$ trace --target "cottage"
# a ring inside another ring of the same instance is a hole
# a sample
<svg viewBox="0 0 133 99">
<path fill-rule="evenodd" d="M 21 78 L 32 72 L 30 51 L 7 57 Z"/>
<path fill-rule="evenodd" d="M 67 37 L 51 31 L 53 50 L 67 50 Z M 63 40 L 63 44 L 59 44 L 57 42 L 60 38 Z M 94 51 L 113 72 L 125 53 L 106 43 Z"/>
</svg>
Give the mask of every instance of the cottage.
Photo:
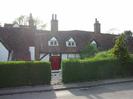
<svg viewBox="0 0 133 99">
<path fill-rule="evenodd" d="M 78 58 L 80 58 L 79 52 L 85 48 L 88 43 L 95 43 L 98 49 L 101 50 L 107 50 L 113 47 L 113 46 L 118 35 L 109 34 L 101 33 L 101 30 L 99 21 L 96 18 L 95 20 L 94 27 L 94 31 L 85 31 L 77 30 L 63 31 L 59 31 L 58 28 L 58 24 L 57 15 L 55 14 L 52 15 L 51 25 L 51 29 L 50 31 L 44 30 L 38 30 L 34 24 L 34 23 L 31 13 L 30 15 L 29 24 L 28 26 L 24 26 L 5 24 L 5 26 L 4 27 L 0 27 L 0 39 L 1 43 L 0 43 L 3 47 L 5 51 L 4 53 L 6 53 L 6 58 L 8 58 L 4 60 L 25 60 L 30 61 L 28 60 L 33 60 L 50 61 L 52 66 L 52 69 L 59 69 L 60 67 L 61 61 L 65 59 Z M 133 47 L 132 46 L 133 42 L 133 38 L 131 36 L 129 43 L 129 50 L 132 51 L 133 51 Z M 3 53 L 1 49 L 0 53 L 1 55 L 0 57 L 3 57 L 2 53 Z"/>
</svg>

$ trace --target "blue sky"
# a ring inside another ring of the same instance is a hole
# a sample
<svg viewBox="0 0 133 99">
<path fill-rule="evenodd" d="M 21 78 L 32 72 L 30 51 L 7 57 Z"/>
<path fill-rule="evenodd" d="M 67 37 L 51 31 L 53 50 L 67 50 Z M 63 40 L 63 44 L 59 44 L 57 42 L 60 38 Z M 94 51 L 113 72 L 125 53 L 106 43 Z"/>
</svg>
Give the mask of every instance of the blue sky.
<svg viewBox="0 0 133 99">
<path fill-rule="evenodd" d="M 104 32 L 108 32 L 112 33 L 113 32 L 117 34 L 119 32 L 121 32 L 125 30 L 132 30 L 133 32 L 133 16 L 132 12 L 133 6 L 132 0 L 1 0 L 0 13 L 1 11 L 0 18 L 0 22 L 1 24 L 6 23 L 10 23 L 17 17 L 21 15 L 29 15 L 29 13 L 32 13 L 34 17 L 38 17 L 39 19 L 43 20 L 43 22 L 47 24 L 47 25 L 46 29 L 49 30 L 50 29 L 50 25 L 51 15 L 54 13 L 56 13 L 59 21 L 59 30 L 82 30 L 93 31 L 93 26 L 95 18 L 99 18 L 98 19 L 101 24 L 101 31 Z"/>
</svg>

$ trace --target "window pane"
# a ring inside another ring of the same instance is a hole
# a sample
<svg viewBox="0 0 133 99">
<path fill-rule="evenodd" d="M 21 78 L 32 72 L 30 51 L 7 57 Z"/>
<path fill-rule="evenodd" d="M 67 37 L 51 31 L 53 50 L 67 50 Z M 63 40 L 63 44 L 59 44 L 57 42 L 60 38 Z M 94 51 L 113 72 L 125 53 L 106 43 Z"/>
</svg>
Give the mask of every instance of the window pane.
<svg viewBox="0 0 133 99">
<path fill-rule="evenodd" d="M 74 42 L 70 43 L 73 45 L 71 46 L 74 46 Z"/>
<path fill-rule="evenodd" d="M 52 40 L 50 43 L 51 47 L 53 44 Z"/>
<path fill-rule="evenodd" d="M 57 44 L 56 40 L 54 43 L 55 47 Z"/>
<path fill-rule="evenodd" d="M 71 42 L 69 42 L 68 45 L 71 46 Z"/>
</svg>

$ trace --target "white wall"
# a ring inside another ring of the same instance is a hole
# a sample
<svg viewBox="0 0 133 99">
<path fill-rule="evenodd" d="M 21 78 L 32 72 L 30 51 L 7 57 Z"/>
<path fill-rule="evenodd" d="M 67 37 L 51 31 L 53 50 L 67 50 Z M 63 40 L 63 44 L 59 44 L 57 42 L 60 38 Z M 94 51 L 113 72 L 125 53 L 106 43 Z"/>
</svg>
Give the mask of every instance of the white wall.
<svg viewBox="0 0 133 99">
<path fill-rule="evenodd" d="M 31 60 L 35 60 L 35 47 L 34 46 L 30 46 L 29 48 L 31 59 Z"/>
<path fill-rule="evenodd" d="M 76 54 L 75 56 L 76 58 L 80 58 L 80 54 Z"/>
<path fill-rule="evenodd" d="M 80 58 L 80 55 L 78 54 L 62 54 L 62 60 L 75 58 Z"/>
<path fill-rule="evenodd" d="M 80 58 L 79 54 L 62 54 L 61 56 L 62 60 L 64 60 L 74 58 Z M 48 54 L 40 61 L 49 61 L 50 55 Z M 44 54 L 45 56 L 45 53 L 41 53 L 43 54 L 40 54 L 40 59 Z"/>
<path fill-rule="evenodd" d="M 40 60 L 42 61 L 49 61 L 49 54 L 48 54 L 42 59 Z M 42 54 L 40 54 L 40 58 L 44 55 L 46 54 L 44 53 Z"/>
<path fill-rule="evenodd" d="M 62 54 L 62 58 L 61 56 L 62 60 L 66 60 L 67 58 L 67 54 Z"/>
<path fill-rule="evenodd" d="M 8 51 L 0 41 L 0 61 L 7 61 L 8 59 L 8 54 L 9 52 Z"/>
</svg>

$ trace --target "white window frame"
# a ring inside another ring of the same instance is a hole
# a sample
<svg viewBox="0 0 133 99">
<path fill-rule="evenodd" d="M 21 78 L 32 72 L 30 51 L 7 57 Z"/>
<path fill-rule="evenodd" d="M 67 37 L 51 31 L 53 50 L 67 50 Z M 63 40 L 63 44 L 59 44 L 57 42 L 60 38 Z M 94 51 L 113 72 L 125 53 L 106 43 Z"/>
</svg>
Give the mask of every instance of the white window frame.
<svg viewBox="0 0 133 99">
<path fill-rule="evenodd" d="M 66 42 L 66 46 L 69 47 L 76 47 L 76 43 L 73 38 L 71 38 L 67 41 Z"/>
<path fill-rule="evenodd" d="M 48 42 L 48 46 L 59 46 L 57 39 L 54 37 L 52 37 Z"/>
<path fill-rule="evenodd" d="M 89 43 L 96 46 L 97 47 L 98 46 L 96 41 L 94 40 L 93 40 Z"/>
</svg>

